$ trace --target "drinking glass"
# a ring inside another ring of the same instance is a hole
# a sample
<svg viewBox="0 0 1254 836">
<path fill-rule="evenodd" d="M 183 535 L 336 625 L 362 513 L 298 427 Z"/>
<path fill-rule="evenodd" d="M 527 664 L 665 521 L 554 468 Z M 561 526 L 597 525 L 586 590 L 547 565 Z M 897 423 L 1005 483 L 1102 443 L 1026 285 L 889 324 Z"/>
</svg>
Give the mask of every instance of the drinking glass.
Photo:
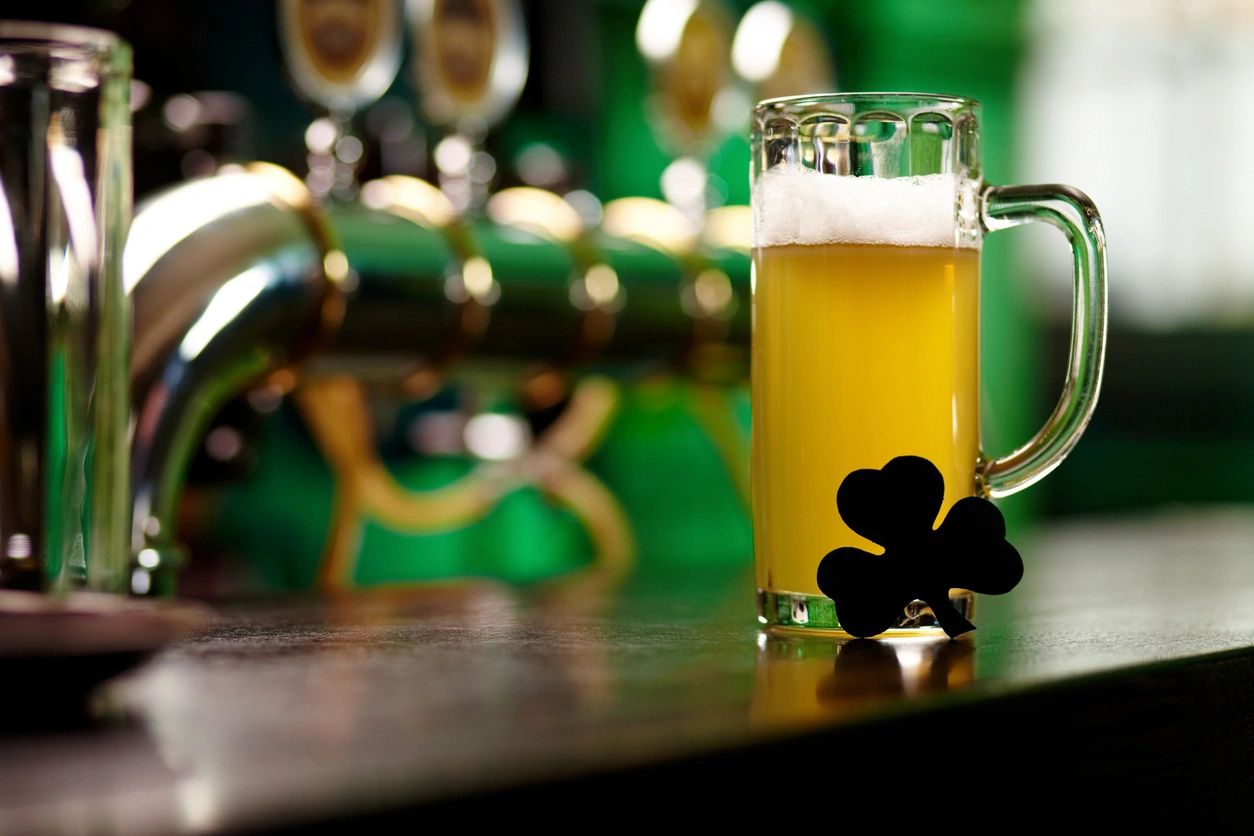
<svg viewBox="0 0 1254 836">
<path fill-rule="evenodd" d="M 126 431 L 129 320 L 122 287 L 119 260 L 130 214 L 129 47 L 110 33 L 68 26 L 0 21 L 0 587 L 46 588 L 76 584 L 109 591 L 125 589 L 128 537 Z"/>
<path fill-rule="evenodd" d="M 1100 217 L 1089 198 L 1067 186 L 991 186 L 984 183 L 980 160 L 979 103 L 970 99 L 945 95 L 868 93 L 797 97 L 764 101 L 755 109 L 752 134 L 753 271 L 752 452 L 755 567 L 760 619 L 766 625 L 839 630 L 833 603 L 819 591 L 816 573 L 824 554 L 842 545 L 882 551 L 843 524 L 834 501 L 843 478 L 856 469 L 878 469 L 899 455 L 923 456 L 937 466 L 945 481 L 943 513 L 957 500 L 970 495 L 1007 496 L 1044 478 L 1071 450 L 1091 416 L 1100 384 L 1106 329 L 1105 247 Z M 1074 257 L 1074 314 L 1068 367 L 1061 399 L 1041 430 L 1025 445 L 1003 457 L 985 457 L 979 446 L 979 283 L 981 242 L 985 233 L 1032 221 L 1051 223 L 1067 235 Z M 933 627 L 929 611 L 919 601 L 904 609 L 898 628 Z M 954 589 L 950 595 L 960 613 L 969 613 L 972 593 Z"/>
</svg>

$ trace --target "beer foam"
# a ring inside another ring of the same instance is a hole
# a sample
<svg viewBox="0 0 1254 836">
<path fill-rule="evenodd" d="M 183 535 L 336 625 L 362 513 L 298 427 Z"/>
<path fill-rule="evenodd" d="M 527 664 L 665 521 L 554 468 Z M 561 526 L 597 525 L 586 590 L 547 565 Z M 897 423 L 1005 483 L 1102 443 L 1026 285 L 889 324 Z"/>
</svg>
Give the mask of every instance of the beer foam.
<svg viewBox="0 0 1254 836">
<path fill-rule="evenodd" d="M 794 244 L 860 243 L 906 246 L 978 247 L 979 235 L 958 235 L 955 210 L 960 179 L 951 173 L 894 178 L 826 174 L 796 166 L 777 166 L 758 176 L 752 190 L 755 247 Z"/>
</svg>

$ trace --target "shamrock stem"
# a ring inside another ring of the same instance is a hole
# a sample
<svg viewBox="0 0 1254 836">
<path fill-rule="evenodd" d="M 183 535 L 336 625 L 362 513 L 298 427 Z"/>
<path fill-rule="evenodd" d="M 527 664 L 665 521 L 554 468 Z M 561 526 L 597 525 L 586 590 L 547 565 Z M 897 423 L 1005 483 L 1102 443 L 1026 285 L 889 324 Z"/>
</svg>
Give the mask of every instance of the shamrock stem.
<svg viewBox="0 0 1254 836">
<path fill-rule="evenodd" d="M 958 613 L 949 598 L 947 590 L 943 590 L 941 594 L 923 599 L 929 604 L 938 623 L 951 639 L 968 632 L 975 630 L 975 625 Z"/>
</svg>

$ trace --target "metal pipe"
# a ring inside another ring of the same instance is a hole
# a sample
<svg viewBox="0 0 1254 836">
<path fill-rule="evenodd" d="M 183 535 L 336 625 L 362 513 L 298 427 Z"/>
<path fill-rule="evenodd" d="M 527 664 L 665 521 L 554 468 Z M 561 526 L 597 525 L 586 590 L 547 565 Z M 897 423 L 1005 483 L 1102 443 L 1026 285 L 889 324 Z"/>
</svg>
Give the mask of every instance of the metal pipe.
<svg viewBox="0 0 1254 836">
<path fill-rule="evenodd" d="M 464 223 L 433 187 L 411 178 L 389 178 L 364 186 L 362 203 L 316 207 L 298 179 L 270 165 L 182 184 L 148 202 L 137 212 L 124 260 L 125 281 L 136 311 L 132 379 L 135 416 L 133 474 L 132 591 L 139 595 L 170 590 L 183 557 L 174 533 L 175 510 L 188 462 L 208 422 L 229 399 L 263 381 L 284 392 L 296 384 L 295 365 L 308 358 L 299 375 L 351 375 L 371 384 L 404 387 L 416 395 L 432 389 L 460 359 L 473 356 L 476 366 L 590 365 L 618 370 L 700 359 L 713 345 L 748 345 L 748 261 L 729 248 L 697 246 L 681 253 L 647 235 L 650 221 L 618 222 L 615 230 L 579 230 L 568 236 L 545 224 L 539 206 L 561 212 L 548 193 L 525 195 L 529 223 Z M 701 282 L 727 285 L 722 297 Z"/>
<path fill-rule="evenodd" d="M 173 532 L 177 501 L 190 457 L 207 424 L 227 400 L 268 375 L 277 376 L 302 356 L 336 319 L 341 293 L 335 278 L 344 276 L 343 259 L 299 180 L 281 169 L 266 166 L 187 183 L 152 199 L 137 213 L 123 258 L 124 281 L 134 309 L 135 337 L 131 374 L 134 423 L 132 450 L 132 593 L 168 592 L 184 557 Z"/>
</svg>

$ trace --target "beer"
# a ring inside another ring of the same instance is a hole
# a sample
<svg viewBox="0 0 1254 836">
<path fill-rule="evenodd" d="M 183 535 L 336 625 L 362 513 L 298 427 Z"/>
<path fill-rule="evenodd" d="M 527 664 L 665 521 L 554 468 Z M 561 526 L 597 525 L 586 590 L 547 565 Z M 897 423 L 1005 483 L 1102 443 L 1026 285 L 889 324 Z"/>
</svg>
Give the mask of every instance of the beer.
<svg viewBox="0 0 1254 836">
<path fill-rule="evenodd" d="M 954 178 L 945 176 L 891 179 L 840 177 L 786 170 L 765 172 L 754 186 L 757 209 L 753 311 L 753 464 L 756 583 L 760 591 L 819 596 L 816 568 L 828 550 L 851 545 L 877 553 L 883 549 L 857 535 L 842 522 L 834 502 L 841 480 L 855 469 L 881 467 L 898 455 L 922 456 L 935 463 L 945 478 L 944 510 L 973 491 L 978 455 L 979 249 L 954 246 Z"/>
</svg>

